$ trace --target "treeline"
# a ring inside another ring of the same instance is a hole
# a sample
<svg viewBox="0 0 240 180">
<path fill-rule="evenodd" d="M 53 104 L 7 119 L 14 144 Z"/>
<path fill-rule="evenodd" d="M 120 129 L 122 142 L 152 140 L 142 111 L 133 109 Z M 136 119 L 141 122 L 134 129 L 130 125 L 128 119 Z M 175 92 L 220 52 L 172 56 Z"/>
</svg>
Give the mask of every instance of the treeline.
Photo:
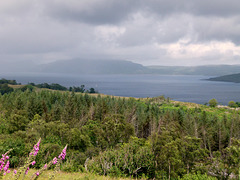
<svg viewBox="0 0 240 180">
<path fill-rule="evenodd" d="M 32 91 L 15 91 L 8 94 L 0 95 L 0 154 L 12 148 L 10 161 L 11 167 L 16 167 L 21 164 L 34 143 L 41 137 L 42 143 L 36 162 L 36 167 L 42 167 L 46 161 L 50 161 L 54 157 L 58 155 L 65 144 L 68 144 L 69 150 L 67 154 L 67 161 L 61 168 L 66 171 L 86 171 L 103 175 L 141 177 L 152 179 L 172 179 L 194 177 L 207 178 L 206 174 L 221 179 L 238 178 L 240 163 L 240 119 L 239 112 L 225 109 L 210 108 L 206 106 L 202 106 L 189 108 L 180 104 L 173 104 L 163 97 L 146 99 L 103 97 L 99 96 L 95 97 L 87 94 L 78 94 L 67 92 L 63 93 L 44 90 L 38 92 Z"/>
<path fill-rule="evenodd" d="M 0 94 L 3 94 L 13 92 L 14 89 L 8 86 L 8 84 L 15 85 L 19 84 L 15 81 L 17 80 L 8 80 L 3 78 L 1 79 L 0 80 Z"/>
<path fill-rule="evenodd" d="M 3 78 L 1 79 L 0 80 L 0 84 L 7 84 L 16 85 L 19 84 L 15 81 L 17 80 L 8 80 Z"/>
<path fill-rule="evenodd" d="M 29 83 L 29 85 L 40 88 L 52 89 L 53 90 L 69 91 L 85 93 L 99 93 L 93 88 L 91 88 L 88 90 L 85 89 L 85 85 L 81 85 L 80 87 L 74 87 L 76 86 L 70 87 L 68 88 L 61 85 L 57 83 L 47 84 L 49 83 L 34 84 L 36 83 Z"/>
<path fill-rule="evenodd" d="M 17 90 L 26 91 L 24 90 L 28 90 L 27 89 L 31 91 L 35 88 L 34 87 L 40 88 L 44 88 L 53 90 L 68 91 L 73 92 L 90 93 L 98 93 L 98 91 L 97 91 L 93 88 L 92 87 L 88 90 L 85 89 L 85 85 L 81 85 L 80 87 L 74 87 L 76 86 L 70 87 L 68 88 L 61 85 L 57 83 L 50 83 L 52 84 L 44 83 L 37 84 L 33 83 L 28 83 L 28 84 L 18 88 Z M 2 95 L 6 93 L 9 93 L 15 90 L 11 87 L 9 87 L 9 83 L 11 85 L 21 85 L 21 83 L 17 83 L 17 81 L 15 80 L 9 80 L 2 78 L 0 81 L 0 92 Z"/>
</svg>

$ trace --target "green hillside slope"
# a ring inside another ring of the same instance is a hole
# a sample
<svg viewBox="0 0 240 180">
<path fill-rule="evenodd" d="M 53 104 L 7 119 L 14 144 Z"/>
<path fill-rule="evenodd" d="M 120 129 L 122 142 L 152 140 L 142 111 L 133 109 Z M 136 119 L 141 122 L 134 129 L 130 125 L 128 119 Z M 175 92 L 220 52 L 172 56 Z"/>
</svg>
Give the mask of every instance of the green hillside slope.
<svg viewBox="0 0 240 180">
<path fill-rule="evenodd" d="M 240 73 L 236 74 L 234 74 L 222 76 L 208 79 L 208 80 L 213 81 L 218 81 L 231 82 L 240 83 Z"/>
</svg>

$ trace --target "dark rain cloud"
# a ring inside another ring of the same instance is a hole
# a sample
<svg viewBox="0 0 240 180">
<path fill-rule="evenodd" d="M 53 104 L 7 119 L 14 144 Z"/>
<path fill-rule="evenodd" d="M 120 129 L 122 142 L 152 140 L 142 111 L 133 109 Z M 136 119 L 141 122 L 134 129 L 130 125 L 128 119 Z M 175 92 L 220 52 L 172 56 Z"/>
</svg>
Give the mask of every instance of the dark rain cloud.
<svg viewBox="0 0 240 180">
<path fill-rule="evenodd" d="M 46 12 L 50 15 L 56 18 L 63 20 L 82 21 L 86 23 L 101 24 L 114 24 L 124 20 L 129 17 L 129 15 L 137 11 L 146 11 L 151 13 L 155 12 L 154 13 L 159 16 L 168 16 L 172 14 L 177 14 L 182 13 L 191 14 L 197 16 L 206 16 L 225 17 L 238 15 L 240 11 L 240 0 L 213 0 L 209 1 L 197 0 L 192 1 L 186 0 L 129 0 L 123 0 L 119 1 L 113 0 L 93 0 L 88 3 L 87 1 L 83 0 L 82 3 L 76 3 L 81 1 L 72 0 L 66 1 L 60 0 L 58 1 L 44 1 L 45 3 Z"/>
<path fill-rule="evenodd" d="M 115 24 L 124 20 L 128 17 L 129 13 L 131 13 L 138 9 L 138 2 L 135 0 L 130 1 L 128 0 L 123 0 L 119 1 L 113 0 L 101 0 L 85 1 L 87 0 L 79 1 L 73 0 L 65 1 L 59 0 L 61 1 L 46 1 L 45 7 L 46 12 L 52 17 L 62 21 L 72 21 L 83 22 L 89 24 Z M 71 6 L 71 2 L 73 3 Z"/>
</svg>

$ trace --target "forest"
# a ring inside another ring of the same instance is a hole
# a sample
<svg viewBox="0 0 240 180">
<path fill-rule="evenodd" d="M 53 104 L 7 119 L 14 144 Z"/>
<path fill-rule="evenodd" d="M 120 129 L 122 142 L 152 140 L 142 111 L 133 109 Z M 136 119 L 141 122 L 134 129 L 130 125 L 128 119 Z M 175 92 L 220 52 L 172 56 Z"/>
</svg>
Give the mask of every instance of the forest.
<svg viewBox="0 0 240 180">
<path fill-rule="evenodd" d="M 10 159 L 10 167 L 15 168 L 21 166 L 32 147 L 41 137 L 41 147 L 36 158 L 36 168 L 39 168 L 59 154 L 67 143 L 68 149 L 65 162 L 61 166 L 61 171 L 74 172 L 86 172 L 101 175 L 107 175 L 115 177 L 126 177 L 152 179 L 198 179 L 234 179 L 238 179 L 239 175 L 240 159 L 240 119 L 239 110 L 232 108 L 220 108 L 190 103 L 175 102 L 163 96 L 152 98 L 143 98 L 139 99 L 107 96 L 99 94 L 95 95 L 65 91 L 52 91 L 44 89 L 27 89 L 23 90 L 16 88 L 11 92 L 0 95 L 0 153 L 4 154 L 10 149 L 14 149 L 9 153 Z"/>
</svg>

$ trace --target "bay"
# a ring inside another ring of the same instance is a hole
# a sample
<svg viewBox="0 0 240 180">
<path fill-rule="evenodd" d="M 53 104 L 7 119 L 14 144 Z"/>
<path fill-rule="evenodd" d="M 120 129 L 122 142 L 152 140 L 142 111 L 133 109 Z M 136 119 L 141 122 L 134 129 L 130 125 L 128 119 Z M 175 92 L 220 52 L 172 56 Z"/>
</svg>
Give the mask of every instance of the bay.
<svg viewBox="0 0 240 180">
<path fill-rule="evenodd" d="M 235 83 L 221 82 L 207 81 L 203 79 L 211 78 L 206 76 L 178 75 L 151 75 L 153 74 L 145 75 L 90 75 L 56 74 L 44 73 L 46 74 L 34 73 L 16 73 L 18 74 L 10 73 L 0 74 L 0 78 L 14 79 L 23 84 L 26 84 L 32 82 L 37 83 L 58 83 L 62 85 L 67 87 L 74 86 L 79 86 L 83 84 L 86 86 L 86 89 L 93 87 L 101 93 L 109 95 L 131 97 L 143 98 L 150 97 L 154 97 L 163 95 L 177 101 L 190 102 L 201 104 L 207 103 L 210 99 L 215 98 L 220 104 L 227 105 L 230 100 L 232 100 L 240 102 L 240 84 Z"/>
</svg>

